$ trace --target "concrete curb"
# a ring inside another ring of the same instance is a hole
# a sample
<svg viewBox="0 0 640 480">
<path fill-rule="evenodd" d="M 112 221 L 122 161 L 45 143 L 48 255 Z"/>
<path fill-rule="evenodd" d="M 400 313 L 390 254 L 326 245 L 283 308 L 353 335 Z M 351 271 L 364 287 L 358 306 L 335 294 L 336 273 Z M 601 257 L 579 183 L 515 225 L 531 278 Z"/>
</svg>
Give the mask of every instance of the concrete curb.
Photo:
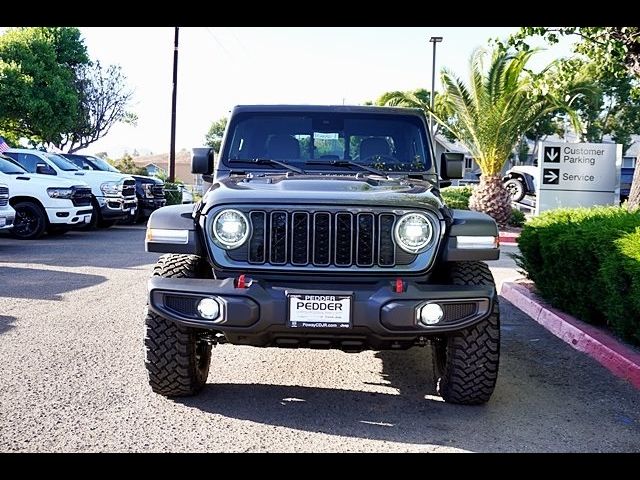
<svg viewBox="0 0 640 480">
<path fill-rule="evenodd" d="M 565 313 L 551 307 L 523 285 L 507 282 L 502 285 L 501 295 L 545 328 L 575 349 L 585 353 L 596 360 L 615 375 L 628 381 L 640 390 L 640 354 L 630 348 L 608 334 Z"/>
<path fill-rule="evenodd" d="M 500 233 L 499 231 L 499 240 L 501 245 L 516 246 L 517 246 L 518 242 L 519 233 L 509 232 L 505 232 L 501 231 Z"/>
</svg>

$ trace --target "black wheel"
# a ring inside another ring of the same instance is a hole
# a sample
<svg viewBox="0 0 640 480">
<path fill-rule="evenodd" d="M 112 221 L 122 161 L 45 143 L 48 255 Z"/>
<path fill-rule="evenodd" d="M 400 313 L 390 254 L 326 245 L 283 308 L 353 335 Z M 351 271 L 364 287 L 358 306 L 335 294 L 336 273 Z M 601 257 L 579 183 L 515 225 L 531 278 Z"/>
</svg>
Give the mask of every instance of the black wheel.
<svg viewBox="0 0 640 480">
<path fill-rule="evenodd" d="M 44 234 L 47 224 L 47 219 L 46 214 L 40 205 L 34 202 L 25 201 L 16 203 L 13 207 L 16 211 L 13 228 L 11 230 L 11 234 L 15 237 L 20 239 L 29 240 L 40 238 Z"/>
<path fill-rule="evenodd" d="M 58 225 L 49 225 L 49 229 L 48 227 L 47 232 L 50 236 L 59 236 L 64 234 L 70 230 L 70 227 L 69 227 L 65 225 L 64 226 Z"/>
<path fill-rule="evenodd" d="M 447 402 L 468 405 L 475 405 L 485 403 L 489 400 L 494 390 L 498 374 L 500 343 L 500 325 L 497 295 L 493 303 L 493 309 L 490 316 L 479 323 L 453 334 L 436 339 L 433 344 L 434 375 L 438 393 Z M 455 285 L 495 285 L 493 277 L 487 265 L 482 262 L 458 262 L 452 264 L 449 274 L 449 281 Z"/>
<path fill-rule="evenodd" d="M 211 345 L 203 339 L 200 330 L 181 326 L 147 309 L 144 344 L 146 353 L 145 363 L 151 388 L 154 392 L 168 397 L 187 396 L 196 394 L 205 384 L 208 376 L 211 354 Z M 171 278 L 202 278 L 208 276 L 200 257 L 191 255 L 168 254 L 161 256 L 153 270 L 153 275 Z"/>
<path fill-rule="evenodd" d="M 512 178 L 504 182 L 504 186 L 510 194 L 513 201 L 519 202 L 524 198 L 526 193 L 525 191 L 525 187 L 523 183 L 520 179 L 516 178 Z"/>
</svg>

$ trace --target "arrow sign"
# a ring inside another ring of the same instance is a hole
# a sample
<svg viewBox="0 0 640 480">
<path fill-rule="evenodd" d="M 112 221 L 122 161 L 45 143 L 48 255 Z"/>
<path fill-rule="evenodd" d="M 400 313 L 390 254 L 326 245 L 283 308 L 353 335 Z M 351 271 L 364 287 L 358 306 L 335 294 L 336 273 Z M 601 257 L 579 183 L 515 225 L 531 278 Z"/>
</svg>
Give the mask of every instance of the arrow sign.
<svg viewBox="0 0 640 480">
<path fill-rule="evenodd" d="M 558 169 L 545 169 L 547 168 L 543 169 L 543 184 L 552 184 L 557 185 L 559 182 L 559 178 L 560 170 Z"/>
<path fill-rule="evenodd" d="M 545 147 L 544 150 L 544 160 L 545 162 L 554 163 L 559 163 L 560 161 L 560 147 Z"/>
</svg>

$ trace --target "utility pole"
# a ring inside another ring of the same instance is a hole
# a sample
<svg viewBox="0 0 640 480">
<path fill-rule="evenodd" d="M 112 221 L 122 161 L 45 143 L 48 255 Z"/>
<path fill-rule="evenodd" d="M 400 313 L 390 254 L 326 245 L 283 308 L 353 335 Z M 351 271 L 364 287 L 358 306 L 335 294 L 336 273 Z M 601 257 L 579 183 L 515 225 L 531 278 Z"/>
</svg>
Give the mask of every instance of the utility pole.
<svg viewBox="0 0 640 480">
<path fill-rule="evenodd" d="M 429 41 L 429 42 L 433 43 L 432 66 L 432 80 L 431 89 L 430 102 L 431 112 L 434 108 L 435 95 L 436 55 L 436 44 L 442 42 L 443 37 L 436 37 L 432 36 Z M 433 136 L 435 135 L 433 128 L 433 116 L 431 113 L 429 116 L 429 127 L 430 131 Z"/>
<path fill-rule="evenodd" d="M 178 49 L 179 27 L 174 27 L 175 29 L 174 47 L 173 66 L 173 79 L 172 100 L 171 123 L 171 132 L 170 147 L 168 171 L 168 182 L 175 182 L 175 147 L 176 125 L 176 113 L 177 91 L 177 79 L 178 57 Z"/>
</svg>

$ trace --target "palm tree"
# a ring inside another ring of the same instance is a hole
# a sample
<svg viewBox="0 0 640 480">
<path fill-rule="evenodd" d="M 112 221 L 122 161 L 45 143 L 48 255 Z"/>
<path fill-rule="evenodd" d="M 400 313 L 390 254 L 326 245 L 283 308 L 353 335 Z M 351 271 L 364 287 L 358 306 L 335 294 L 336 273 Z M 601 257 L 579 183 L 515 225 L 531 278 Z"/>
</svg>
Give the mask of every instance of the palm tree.
<svg viewBox="0 0 640 480">
<path fill-rule="evenodd" d="M 552 88 L 545 88 L 538 80 L 542 74 L 535 75 L 525 68 L 534 51 L 511 53 L 498 48 L 493 52 L 489 66 L 485 69 L 485 61 L 489 53 L 483 49 L 476 49 L 473 54 L 470 63 L 470 77 L 468 85 L 447 69 L 442 69 L 441 80 L 444 92 L 436 97 L 436 106 L 432 113 L 427 104 L 411 93 L 394 92 L 385 99 L 387 105 L 401 105 L 421 108 L 432 115 L 440 125 L 449 131 L 467 148 L 478 164 L 482 173 L 479 186 L 475 188 L 469 203 L 471 209 L 487 213 L 501 225 L 505 225 L 511 215 L 510 196 L 502 184 L 501 171 L 506 161 L 524 133 L 544 114 L 559 109 L 566 112 L 575 124 L 579 126 L 579 120 L 569 105 L 587 86 L 576 84 L 568 94 L 562 96 Z"/>
</svg>

